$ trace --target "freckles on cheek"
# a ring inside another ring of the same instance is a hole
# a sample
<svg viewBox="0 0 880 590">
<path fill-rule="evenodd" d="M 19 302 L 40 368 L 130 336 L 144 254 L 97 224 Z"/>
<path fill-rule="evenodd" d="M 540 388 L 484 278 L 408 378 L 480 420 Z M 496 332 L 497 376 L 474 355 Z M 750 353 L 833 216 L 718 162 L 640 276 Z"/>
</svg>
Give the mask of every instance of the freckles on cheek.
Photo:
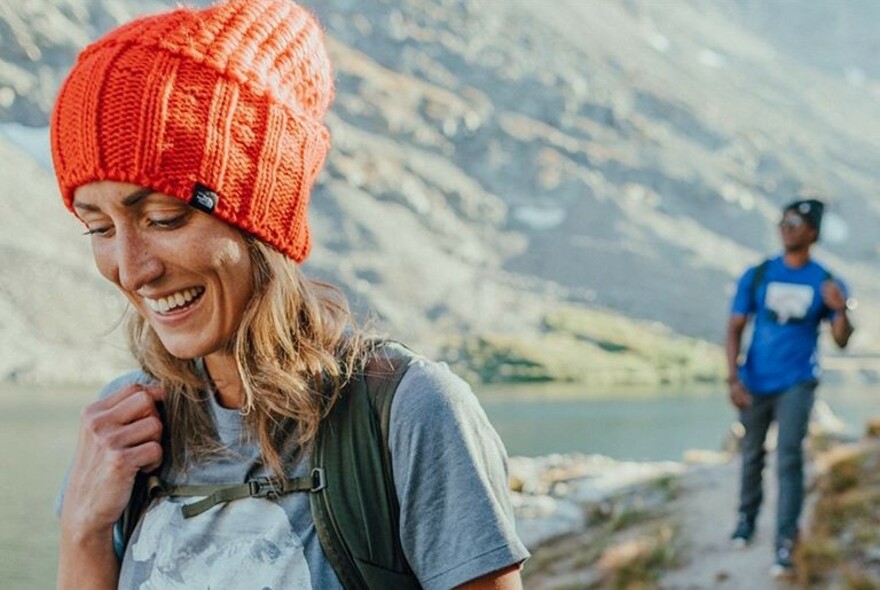
<svg viewBox="0 0 880 590">
<path fill-rule="evenodd" d="M 93 246 L 93 255 L 96 267 L 100 274 L 106 279 L 114 284 L 118 283 L 117 276 L 116 267 L 108 253 L 104 252 L 99 248 Z"/>
</svg>

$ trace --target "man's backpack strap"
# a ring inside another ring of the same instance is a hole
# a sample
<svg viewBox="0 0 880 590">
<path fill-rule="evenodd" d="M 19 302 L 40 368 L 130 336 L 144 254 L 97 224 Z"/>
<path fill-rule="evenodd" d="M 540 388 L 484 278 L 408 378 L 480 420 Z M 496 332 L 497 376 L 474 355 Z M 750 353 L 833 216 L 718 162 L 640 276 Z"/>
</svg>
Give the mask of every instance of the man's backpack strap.
<svg viewBox="0 0 880 590">
<path fill-rule="evenodd" d="M 346 590 L 392 589 L 399 590 L 416 590 L 421 588 L 406 559 L 400 543 L 399 526 L 400 509 L 394 485 L 390 451 L 388 441 L 392 400 L 403 375 L 417 357 L 403 346 L 395 343 L 383 343 L 371 352 L 363 370 L 354 375 L 320 428 L 311 459 L 311 468 L 324 470 L 326 482 L 324 489 L 310 495 L 312 513 L 322 547 Z"/>
<path fill-rule="evenodd" d="M 766 275 L 766 273 L 771 261 L 770 259 L 766 259 L 756 267 L 751 286 L 751 301 L 757 314 L 759 309 L 758 292 L 760 287 L 763 283 Z"/>
</svg>

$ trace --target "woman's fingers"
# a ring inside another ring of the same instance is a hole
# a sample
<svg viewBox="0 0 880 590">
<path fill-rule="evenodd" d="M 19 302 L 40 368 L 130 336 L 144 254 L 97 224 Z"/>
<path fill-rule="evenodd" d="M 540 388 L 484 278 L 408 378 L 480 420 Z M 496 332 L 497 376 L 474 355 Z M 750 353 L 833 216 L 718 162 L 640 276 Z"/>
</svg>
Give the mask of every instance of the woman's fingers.
<svg viewBox="0 0 880 590">
<path fill-rule="evenodd" d="M 148 472 L 160 467 L 162 460 L 161 438 L 163 426 L 155 403 L 166 398 L 163 391 L 134 384 L 90 405 L 83 411 L 79 440 L 62 513 L 67 522 L 83 530 L 97 531 L 113 525 L 128 503 L 135 476 L 139 470 Z"/>
<path fill-rule="evenodd" d="M 102 441 L 111 446 L 115 446 L 120 440 L 121 428 L 127 425 L 146 418 L 155 418 L 156 422 L 161 420 L 156 405 L 158 399 L 164 399 L 164 394 L 154 389 L 149 391 L 141 386 L 128 386 L 115 394 L 92 404 L 82 412 L 82 427 L 96 439 Z M 125 445 L 130 442 L 125 438 Z"/>
<path fill-rule="evenodd" d="M 165 393 L 157 388 L 138 383 L 131 383 L 113 394 L 95 402 L 90 406 L 99 411 L 110 409 L 134 393 L 142 391 L 146 392 L 150 395 L 157 401 L 165 400 Z"/>
<path fill-rule="evenodd" d="M 165 398 L 163 394 L 160 398 L 156 390 L 152 390 L 141 388 L 130 392 L 129 395 L 122 398 L 112 407 L 106 410 L 106 419 L 118 424 L 125 424 L 136 421 L 145 417 L 152 416 L 159 417 L 158 411 L 156 407 L 157 402 Z"/>
<path fill-rule="evenodd" d="M 124 448 L 136 446 L 149 441 L 160 442 L 163 426 L 161 420 L 156 416 L 150 415 L 129 423 L 122 426 L 111 433 L 109 443 L 113 448 Z"/>
<path fill-rule="evenodd" d="M 131 384 L 112 395 L 96 402 L 87 407 L 84 413 L 88 416 L 99 420 L 120 424 L 127 423 L 148 415 L 158 415 L 156 409 L 156 403 L 165 399 L 167 395 L 161 390 L 153 387 L 149 387 L 139 384 Z"/>
<path fill-rule="evenodd" d="M 106 398 L 104 404 L 99 404 L 87 411 L 84 426 L 93 436 L 93 442 L 108 453 L 114 453 L 121 462 L 120 468 L 133 472 L 161 461 L 161 438 L 163 427 L 156 405 L 158 401 L 164 400 L 166 396 L 162 390 L 133 384 Z M 142 449 L 137 453 L 129 452 L 134 448 L 145 445 L 154 451 L 145 458 L 141 458 Z M 155 448 L 147 443 L 156 443 Z"/>
<path fill-rule="evenodd" d="M 141 471 L 148 473 L 156 469 L 160 466 L 162 461 L 163 451 L 160 443 L 154 440 L 149 441 L 129 448 L 125 451 L 129 455 L 128 459 L 131 464 L 138 466 Z"/>
</svg>

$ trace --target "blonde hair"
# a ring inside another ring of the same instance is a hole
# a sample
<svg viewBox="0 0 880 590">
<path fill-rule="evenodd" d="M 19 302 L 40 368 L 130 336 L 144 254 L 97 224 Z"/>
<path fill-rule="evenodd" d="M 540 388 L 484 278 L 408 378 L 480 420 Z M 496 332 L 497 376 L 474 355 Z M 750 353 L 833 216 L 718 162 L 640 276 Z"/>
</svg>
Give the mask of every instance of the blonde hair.
<svg viewBox="0 0 880 590">
<path fill-rule="evenodd" d="M 236 361 L 242 384 L 245 433 L 259 443 L 263 464 L 282 477 L 288 457 L 282 457 L 281 444 L 294 429 L 299 450 L 307 449 L 316 437 L 319 424 L 339 397 L 344 385 L 363 360 L 366 349 L 365 338 L 354 320 L 345 297 L 336 287 L 305 277 L 296 263 L 264 243 L 245 235 L 252 266 L 254 292 L 228 350 Z M 196 361 L 176 358 L 167 351 L 154 331 L 140 314 L 132 313 L 127 324 L 129 343 L 133 354 L 142 367 L 168 394 L 165 426 L 173 464 L 184 469 L 190 460 L 198 460 L 224 451 L 216 437 L 209 406 L 205 402 L 205 378 Z"/>
</svg>

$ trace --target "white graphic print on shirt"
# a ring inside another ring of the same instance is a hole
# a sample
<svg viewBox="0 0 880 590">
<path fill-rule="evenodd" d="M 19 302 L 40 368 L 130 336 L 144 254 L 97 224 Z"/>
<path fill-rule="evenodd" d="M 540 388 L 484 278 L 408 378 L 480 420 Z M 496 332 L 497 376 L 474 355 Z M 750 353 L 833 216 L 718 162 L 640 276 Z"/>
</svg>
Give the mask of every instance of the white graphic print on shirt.
<svg viewBox="0 0 880 590">
<path fill-rule="evenodd" d="M 216 507 L 205 513 L 189 519 L 183 517 L 179 504 L 165 499 L 147 512 L 140 534 L 131 549 L 131 557 L 140 563 L 153 560 L 150 577 L 140 585 L 140 590 L 233 589 L 281 590 L 288 588 L 311 590 L 310 574 L 300 539 L 294 532 L 283 509 L 271 501 L 260 499 L 243 499 Z"/>
<path fill-rule="evenodd" d="M 804 319 L 813 301 L 815 291 L 813 287 L 809 285 L 775 282 L 770 282 L 767 286 L 765 300 L 765 305 L 767 309 L 775 313 L 778 323 L 784 324 L 792 320 L 800 320 Z"/>
</svg>

